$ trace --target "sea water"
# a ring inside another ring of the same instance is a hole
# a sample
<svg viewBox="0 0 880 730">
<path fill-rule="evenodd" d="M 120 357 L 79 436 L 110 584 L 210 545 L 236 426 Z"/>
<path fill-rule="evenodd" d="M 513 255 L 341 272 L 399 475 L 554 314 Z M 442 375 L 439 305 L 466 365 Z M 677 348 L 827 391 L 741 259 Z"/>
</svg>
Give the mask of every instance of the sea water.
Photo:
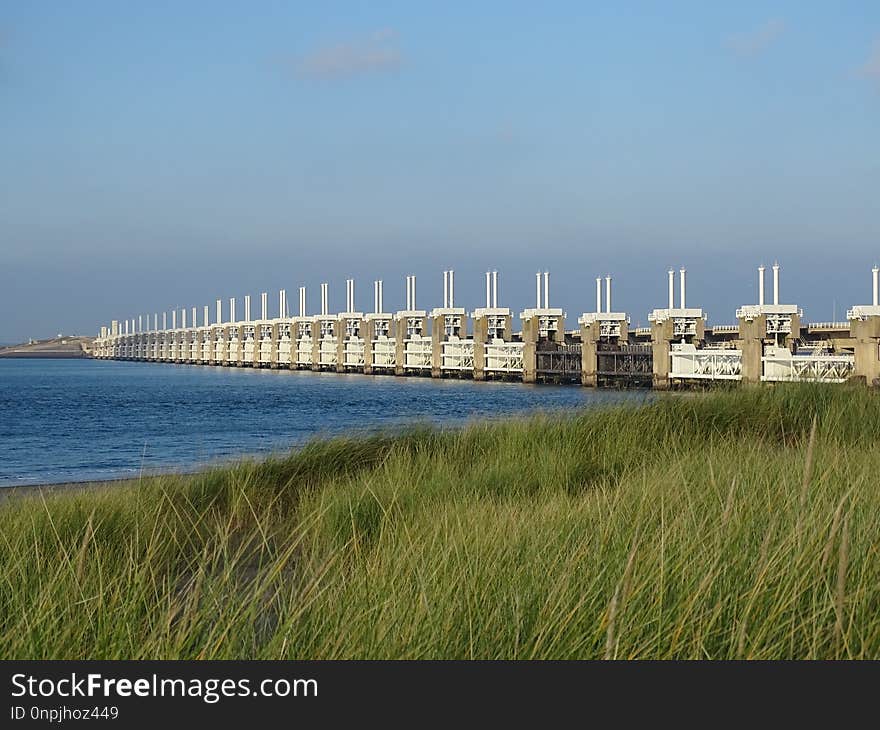
<svg viewBox="0 0 880 730">
<path fill-rule="evenodd" d="M 392 429 L 411 423 L 454 425 L 480 418 L 590 407 L 623 400 L 642 400 L 650 396 L 644 391 L 605 391 L 580 387 L 384 376 L 91 360 L 0 359 L 0 487 L 126 478 L 159 471 L 186 471 L 240 457 L 284 453 L 314 437 Z"/>
</svg>

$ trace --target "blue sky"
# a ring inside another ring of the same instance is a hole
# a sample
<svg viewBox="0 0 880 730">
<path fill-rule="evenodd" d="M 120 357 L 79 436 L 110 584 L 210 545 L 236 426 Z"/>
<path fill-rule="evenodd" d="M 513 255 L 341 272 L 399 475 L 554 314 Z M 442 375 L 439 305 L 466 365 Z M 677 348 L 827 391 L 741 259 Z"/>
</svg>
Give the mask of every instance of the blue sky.
<svg viewBox="0 0 880 730">
<path fill-rule="evenodd" d="M 736 305 L 756 301 L 754 268 L 777 257 L 783 266 L 782 299 L 802 304 L 809 320 L 824 320 L 870 298 L 870 265 L 880 258 L 880 4 L 874 2 L 440 3 L 0 2 L 0 342 L 65 332 L 92 333 L 106 320 L 253 294 L 285 286 L 293 303 L 298 285 L 308 285 L 310 306 L 318 305 L 318 282 L 330 280 L 331 308 L 342 309 L 345 278 L 355 276 L 359 307 L 371 307 L 373 278 L 384 278 L 387 309 L 403 306 L 405 274 L 417 273 L 420 307 L 441 303 L 443 269 L 455 268 L 458 304 L 480 306 L 486 267 L 501 271 L 501 303 L 519 309 L 532 303 L 536 269 L 551 270 L 553 304 L 567 309 L 570 324 L 593 305 L 595 275 L 614 274 L 615 305 L 643 323 L 648 310 L 665 302 L 667 267 L 687 266 L 689 304 L 706 308 L 714 322 L 731 322 Z"/>
</svg>

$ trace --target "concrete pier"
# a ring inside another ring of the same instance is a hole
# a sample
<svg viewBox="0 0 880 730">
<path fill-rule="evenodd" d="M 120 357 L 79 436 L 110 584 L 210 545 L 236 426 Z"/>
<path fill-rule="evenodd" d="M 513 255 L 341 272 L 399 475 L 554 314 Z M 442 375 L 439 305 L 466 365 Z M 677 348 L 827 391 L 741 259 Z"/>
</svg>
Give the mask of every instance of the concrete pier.
<svg viewBox="0 0 880 730">
<path fill-rule="evenodd" d="M 679 298 L 678 307 L 675 306 L 675 271 L 668 270 L 668 304 L 666 308 L 653 310 L 648 318 L 651 326 L 652 366 L 652 388 L 664 391 L 670 387 L 670 374 L 672 370 L 672 354 L 674 345 L 691 345 L 695 350 L 703 346 L 705 339 L 705 316 L 701 308 L 688 308 L 686 300 L 686 271 L 683 267 L 679 273 Z"/>
<path fill-rule="evenodd" d="M 396 312 L 394 319 L 395 349 L 395 367 L 394 371 L 396 375 L 414 374 L 419 375 L 430 374 L 432 365 L 432 339 L 429 335 L 427 311 L 415 309 L 407 309 Z"/>
<path fill-rule="evenodd" d="M 847 313 L 854 347 L 854 378 L 874 387 L 880 387 L 880 269 L 875 265 L 872 269 L 872 304 L 855 306 Z"/>
</svg>

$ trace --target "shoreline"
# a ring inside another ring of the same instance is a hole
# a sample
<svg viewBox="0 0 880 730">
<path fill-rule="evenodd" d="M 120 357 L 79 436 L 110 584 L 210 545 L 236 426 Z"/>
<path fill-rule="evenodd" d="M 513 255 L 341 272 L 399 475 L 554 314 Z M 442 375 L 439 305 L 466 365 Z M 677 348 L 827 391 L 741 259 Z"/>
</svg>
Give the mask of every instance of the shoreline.
<svg viewBox="0 0 880 730">
<path fill-rule="evenodd" d="M 23 496 L 36 495 L 42 492 L 78 491 L 91 491 L 113 485 L 121 485 L 135 483 L 147 478 L 151 478 L 158 475 L 153 474 L 143 477 L 122 478 L 41 484 L 31 484 L 0 487 L 0 505 L 7 499 Z"/>
</svg>

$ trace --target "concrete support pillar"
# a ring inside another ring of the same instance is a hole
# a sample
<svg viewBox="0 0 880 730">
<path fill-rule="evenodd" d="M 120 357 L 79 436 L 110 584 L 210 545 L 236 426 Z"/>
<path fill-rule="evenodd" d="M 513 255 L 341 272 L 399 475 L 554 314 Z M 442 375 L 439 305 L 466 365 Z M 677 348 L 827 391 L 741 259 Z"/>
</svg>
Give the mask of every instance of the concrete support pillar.
<svg viewBox="0 0 880 730">
<path fill-rule="evenodd" d="M 855 341 L 854 354 L 855 358 L 854 369 L 854 377 L 870 386 L 880 387 L 880 315 L 869 317 L 863 320 L 852 320 L 851 325 L 851 336 Z"/>
<path fill-rule="evenodd" d="M 277 369 L 279 366 L 279 354 L 280 332 L 280 326 L 277 322 L 272 324 L 272 329 L 270 355 L 270 369 Z"/>
<path fill-rule="evenodd" d="M 660 322 L 652 322 L 651 326 L 652 362 L 653 371 L 652 376 L 652 387 L 657 390 L 665 390 L 669 388 L 669 376 L 671 368 L 671 357 L 672 345 L 683 341 L 681 337 L 676 338 L 674 334 L 674 320 L 670 318 Z M 687 338 L 687 342 L 698 346 L 705 340 L 705 320 L 700 316 L 696 321 L 695 335 Z"/>
<path fill-rule="evenodd" d="M 407 329 L 407 323 L 405 318 L 399 319 L 396 318 L 393 325 L 395 328 L 395 375 L 405 375 L 405 352 Z"/>
<path fill-rule="evenodd" d="M 314 321 L 312 329 L 312 358 L 311 369 L 314 371 L 321 371 L 320 358 L 321 342 L 323 338 L 321 332 L 322 326 L 320 321 L 316 318 Z"/>
<path fill-rule="evenodd" d="M 445 315 L 437 315 L 432 318 L 431 331 L 432 345 L 431 374 L 432 378 L 440 378 L 442 374 L 442 344 L 445 338 Z"/>
<path fill-rule="evenodd" d="M 564 315 L 561 310 L 550 315 L 556 322 L 557 329 L 553 331 L 549 338 L 542 338 L 540 327 L 541 314 L 535 310 L 526 310 L 520 317 L 522 324 L 523 358 L 523 382 L 528 383 L 537 382 L 537 352 L 544 342 L 551 342 L 558 345 L 565 344 Z M 540 274 L 536 278 L 540 283 Z"/>
<path fill-rule="evenodd" d="M 484 316 L 476 315 L 473 322 L 474 358 L 474 369 L 473 376 L 474 380 L 482 381 L 486 379 L 485 367 L 486 363 L 485 350 L 485 346 L 488 340 L 488 317 Z M 488 288 L 488 273 L 487 275 L 487 292 Z"/>
<path fill-rule="evenodd" d="M 597 357 L 600 326 L 598 320 L 588 324 L 581 324 L 581 341 L 582 345 L 581 362 L 581 379 L 582 385 L 589 387 L 595 387 L 598 385 L 597 366 Z"/>
<path fill-rule="evenodd" d="M 373 341 L 375 338 L 375 319 L 369 318 L 364 320 L 362 327 L 362 335 L 364 342 L 364 373 L 368 375 L 373 373 Z M 378 289 L 374 290 L 376 305 L 376 309 L 378 306 Z"/>
<path fill-rule="evenodd" d="M 539 336 L 539 318 L 536 316 L 522 318 L 523 363 L 523 374 L 522 378 L 524 383 L 534 383 L 537 379 L 537 359 L 536 355 Z"/>
<path fill-rule="evenodd" d="M 766 315 L 760 315 L 751 320 L 739 319 L 739 327 L 740 347 L 742 351 L 742 384 L 753 384 L 760 383 L 763 372 L 763 365 L 762 360 L 766 335 Z"/>
<path fill-rule="evenodd" d="M 241 325 L 231 323 L 227 328 L 228 339 L 226 343 L 225 352 L 226 359 L 225 360 L 225 365 L 235 367 L 240 366 L 241 348 L 242 348 L 241 337 Z M 238 351 L 234 356 L 233 352 L 231 340 L 233 333 L 238 341 Z"/>
<path fill-rule="evenodd" d="M 670 318 L 662 322 L 652 322 L 651 326 L 652 350 L 652 387 L 656 390 L 667 390 L 669 386 L 669 375 L 671 364 L 671 351 L 673 322 Z"/>
<path fill-rule="evenodd" d="M 260 368 L 260 362 L 261 325 L 256 323 L 252 322 L 254 329 L 254 345 L 251 359 L 250 360 L 250 366 L 254 368 Z"/>
</svg>

